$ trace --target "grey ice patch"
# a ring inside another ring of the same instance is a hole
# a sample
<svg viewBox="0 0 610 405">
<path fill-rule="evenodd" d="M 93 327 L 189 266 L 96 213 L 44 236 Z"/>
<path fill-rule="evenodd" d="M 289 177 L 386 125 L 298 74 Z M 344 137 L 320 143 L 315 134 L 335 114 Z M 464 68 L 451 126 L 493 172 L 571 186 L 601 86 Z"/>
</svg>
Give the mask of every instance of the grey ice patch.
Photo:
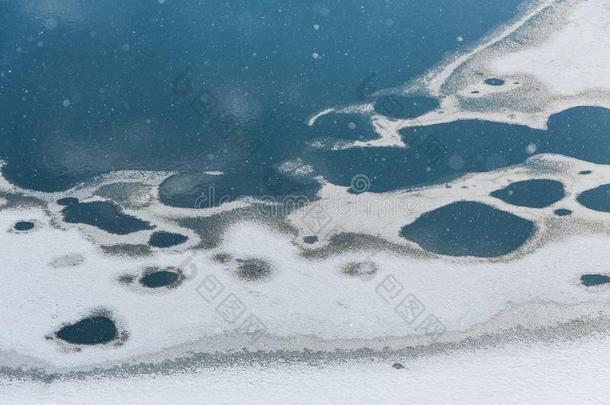
<svg viewBox="0 0 610 405">
<path fill-rule="evenodd" d="M 119 244 L 115 245 L 105 245 L 101 246 L 101 248 L 105 254 L 116 256 L 141 257 L 149 256 L 152 252 L 150 247 L 148 245 L 138 244 Z"/>
<path fill-rule="evenodd" d="M 49 266 L 54 268 L 75 267 L 80 265 L 85 261 L 85 257 L 79 254 L 67 254 L 69 255 L 60 256 L 55 258 L 49 262 Z"/>
<path fill-rule="evenodd" d="M 367 260 L 368 261 L 356 262 L 348 262 L 342 266 L 342 273 L 346 275 L 351 277 L 364 279 L 368 280 L 374 278 L 378 271 L 378 267 L 373 261 Z"/>
<path fill-rule="evenodd" d="M 179 268 L 169 266 L 165 267 L 153 266 L 149 266 L 133 272 L 120 274 L 116 280 L 121 284 L 128 286 L 139 292 L 156 293 L 177 288 L 185 281 L 186 277 L 182 270 Z"/>
<path fill-rule="evenodd" d="M 273 270 L 271 264 L 264 260 L 259 258 L 249 258 L 245 259 L 237 259 L 238 265 L 236 272 L 237 277 L 242 280 L 249 281 L 258 281 L 267 279 L 271 277 Z"/>
<path fill-rule="evenodd" d="M 221 252 L 214 255 L 211 259 L 217 263 L 226 264 L 232 261 L 234 259 L 233 258 L 230 254 Z"/>
<path fill-rule="evenodd" d="M 119 182 L 117 183 L 105 184 L 97 189 L 94 194 L 114 201 L 120 205 L 127 208 L 139 208 L 144 207 L 151 203 L 153 199 L 152 187 L 140 182 Z"/>
</svg>

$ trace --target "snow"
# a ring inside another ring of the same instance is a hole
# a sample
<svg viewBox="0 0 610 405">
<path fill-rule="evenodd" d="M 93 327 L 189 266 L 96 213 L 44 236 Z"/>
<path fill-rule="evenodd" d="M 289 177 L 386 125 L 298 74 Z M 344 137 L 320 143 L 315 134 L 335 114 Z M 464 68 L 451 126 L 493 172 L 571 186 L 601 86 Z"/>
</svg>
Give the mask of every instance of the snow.
<svg viewBox="0 0 610 405">
<path fill-rule="evenodd" d="M 591 0 L 574 6 L 562 28 L 538 46 L 503 55 L 492 61 L 491 66 L 492 70 L 502 75 L 525 74 L 534 76 L 544 83 L 553 94 L 572 96 L 595 90 L 602 91 L 610 91 L 610 41 L 610 2 L 603 0 Z"/>
<path fill-rule="evenodd" d="M 591 338 L 567 342 L 537 343 L 529 345 L 514 344 L 408 360 L 395 359 L 405 365 L 404 369 L 391 368 L 392 361 L 385 362 L 373 361 L 318 365 L 294 364 L 267 367 L 255 366 L 223 367 L 173 375 L 150 375 L 129 377 L 60 381 L 49 384 L 26 382 L 16 383 L 2 388 L 2 400 L 13 404 L 39 403 L 79 404 L 83 403 L 110 404 L 120 403 L 141 404 L 164 404 L 179 401 L 183 403 L 235 403 L 238 392 L 240 404 L 279 404 L 294 403 L 339 404 L 368 404 L 372 403 L 399 404 L 411 403 L 418 404 L 470 404 L 474 403 L 517 404 L 530 403 L 555 405 L 561 403 L 596 404 L 605 403 L 610 393 L 606 378 L 610 361 L 610 340 L 606 337 L 599 339 Z"/>
</svg>

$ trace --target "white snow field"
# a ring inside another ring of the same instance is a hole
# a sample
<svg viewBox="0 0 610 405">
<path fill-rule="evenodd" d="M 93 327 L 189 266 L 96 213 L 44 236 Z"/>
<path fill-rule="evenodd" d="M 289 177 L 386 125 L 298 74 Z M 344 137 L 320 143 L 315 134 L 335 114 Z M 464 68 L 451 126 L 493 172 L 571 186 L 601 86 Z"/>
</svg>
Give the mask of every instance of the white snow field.
<svg viewBox="0 0 610 405">
<path fill-rule="evenodd" d="M 395 369 L 384 363 L 373 361 L 356 361 L 342 364 L 319 366 L 300 364 L 286 364 L 279 367 L 244 366 L 203 369 L 196 372 L 173 375 L 138 375 L 129 377 L 63 381 L 50 384 L 22 382 L 1 388 L 3 403 L 72 404 L 92 403 L 101 404 L 127 403 L 132 404 L 166 404 L 175 402 L 178 397 L 181 403 L 300 404 L 304 403 L 327 404 L 450 404 L 492 403 L 501 405 L 532 403 L 544 405 L 567 404 L 605 404 L 610 394 L 610 389 L 604 378 L 608 371 L 608 337 L 599 340 L 589 339 L 559 344 L 509 344 L 502 347 L 446 354 L 404 362 L 405 369 Z"/>
</svg>

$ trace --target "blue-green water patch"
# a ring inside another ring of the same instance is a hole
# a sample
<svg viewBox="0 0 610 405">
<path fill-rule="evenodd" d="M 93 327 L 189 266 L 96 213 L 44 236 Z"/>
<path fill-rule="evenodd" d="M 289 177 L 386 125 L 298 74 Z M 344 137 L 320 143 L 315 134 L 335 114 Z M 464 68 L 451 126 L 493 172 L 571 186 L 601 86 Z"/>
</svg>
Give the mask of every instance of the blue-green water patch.
<svg viewBox="0 0 610 405">
<path fill-rule="evenodd" d="M 34 229 L 35 224 L 33 222 L 27 221 L 20 221 L 14 224 L 14 229 L 17 231 L 23 232 Z"/>
<path fill-rule="evenodd" d="M 561 217 L 566 216 L 568 216 L 572 214 L 572 211 L 568 209 L 556 209 L 554 212 L 554 214 Z"/>
<path fill-rule="evenodd" d="M 610 283 L 610 276 L 598 274 L 585 274 L 580 276 L 581 284 L 582 284 L 587 287 L 601 285 Z"/>
<path fill-rule="evenodd" d="M 158 231 L 153 233 L 150 238 L 149 243 L 152 247 L 165 248 L 175 246 L 185 243 L 189 238 L 180 234 L 162 231 Z"/>
<path fill-rule="evenodd" d="M 404 238 L 417 243 L 426 250 L 443 255 L 456 256 L 496 257 L 510 253 L 517 249 L 533 235 L 535 228 L 533 222 L 478 202 L 461 201 L 447 205 L 421 215 L 418 219 L 402 228 L 399 234 Z"/>
<path fill-rule="evenodd" d="M 375 102 L 374 107 L 375 112 L 390 118 L 407 119 L 416 117 L 433 110 L 439 106 L 438 100 L 427 97 L 412 97 L 397 95 L 380 96 Z"/>
<path fill-rule="evenodd" d="M 64 206 L 70 206 L 68 205 L 78 204 L 79 200 L 77 198 L 71 197 L 66 197 L 56 200 L 57 204 Z"/>
<path fill-rule="evenodd" d="M 179 7 L 148 0 L 109 0 L 102 2 L 78 2 L 79 18 L 61 18 L 53 8 L 38 7 L 35 14 L 20 2 L 0 2 L 0 27 L 3 46 L 0 50 L 0 115 L 0 158 L 6 161 L 3 171 L 10 181 L 27 188 L 45 191 L 62 191 L 100 174 L 123 169 L 185 171 L 226 170 L 228 165 L 246 174 L 264 164 L 271 165 L 300 156 L 316 131 L 306 125 L 307 118 L 329 106 L 348 105 L 369 99 L 376 90 L 397 86 L 426 72 L 450 52 L 462 51 L 466 43 L 455 40 L 459 35 L 471 41 L 518 14 L 521 0 L 459 1 L 445 0 L 385 2 L 366 0 L 357 3 L 334 0 L 324 4 L 281 0 L 220 2 L 181 1 Z M 339 138 L 361 135 L 348 127 L 344 133 L 327 135 Z M 203 90 L 213 95 L 207 106 L 199 103 Z M 259 144 L 261 152 L 251 158 L 250 146 Z M 370 73 L 378 73 L 372 82 L 361 86 Z M 49 19 L 56 23 L 52 30 L 44 25 Z M 112 29 L 117 21 L 121 21 L 121 29 Z"/>
<path fill-rule="evenodd" d="M 320 117 L 316 120 L 315 125 L 308 128 L 310 143 L 317 142 L 325 145 L 332 146 L 332 142 L 336 143 L 342 140 L 359 141 L 366 141 L 374 139 L 378 137 L 372 126 L 371 120 L 368 116 L 360 114 L 337 114 L 331 113 Z"/>
<path fill-rule="evenodd" d="M 356 148 L 343 150 L 311 152 L 303 158 L 331 183 L 348 187 L 355 175 L 366 175 L 371 181 L 369 192 L 383 192 L 449 181 L 468 173 L 489 171 L 521 163 L 533 155 L 531 146 L 535 144 L 535 153 L 560 154 L 599 164 L 610 164 L 610 139 L 607 135 L 607 129 L 610 124 L 610 109 L 583 107 L 565 111 L 549 118 L 548 131 L 532 129 L 524 126 L 503 124 L 481 121 L 461 121 L 424 127 L 406 128 L 400 132 L 408 148 Z"/>
<path fill-rule="evenodd" d="M 610 212 L 610 184 L 606 184 L 596 188 L 584 191 L 579 195 L 577 197 L 577 201 L 582 205 L 590 209 L 597 211 L 606 212 Z"/>
<path fill-rule="evenodd" d="M 551 205 L 563 199 L 565 195 L 565 191 L 562 183 L 558 181 L 546 179 L 533 179 L 513 183 L 503 189 L 492 192 L 490 195 L 513 205 L 535 208 L 543 208 Z"/>
<path fill-rule="evenodd" d="M 69 223 L 80 223 L 94 226 L 107 232 L 120 235 L 124 235 L 144 230 L 148 230 L 154 228 L 148 222 L 122 212 L 121 208 L 111 202 L 105 201 L 98 201 L 82 203 L 81 202 L 70 200 L 70 202 L 62 211 L 64 220 Z"/>
<path fill-rule="evenodd" d="M 307 244 L 312 244 L 317 242 L 318 241 L 318 237 L 314 235 L 310 235 L 312 236 L 307 236 L 303 237 L 303 242 Z"/>
<path fill-rule="evenodd" d="M 72 344 L 89 345 L 93 345 L 107 343 L 118 338 L 118 331 L 113 321 L 105 316 L 93 316 L 63 327 L 56 333 L 56 337 L 67 342 Z"/>
<path fill-rule="evenodd" d="M 144 287 L 150 288 L 173 287 L 177 285 L 181 279 L 181 275 L 173 271 L 163 270 L 149 272 L 140 278 L 140 282 Z"/>
<path fill-rule="evenodd" d="M 501 79 L 497 78 L 489 78 L 485 80 L 484 83 L 491 86 L 500 86 L 504 85 L 505 81 Z"/>
</svg>

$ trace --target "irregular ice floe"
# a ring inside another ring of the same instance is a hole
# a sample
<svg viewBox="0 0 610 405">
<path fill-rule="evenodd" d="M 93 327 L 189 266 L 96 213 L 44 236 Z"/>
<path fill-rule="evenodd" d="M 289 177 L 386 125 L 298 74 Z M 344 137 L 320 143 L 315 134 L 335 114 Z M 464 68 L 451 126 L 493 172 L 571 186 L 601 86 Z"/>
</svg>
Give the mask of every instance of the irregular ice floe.
<svg viewBox="0 0 610 405">
<path fill-rule="evenodd" d="M 526 251 L 544 238 L 548 223 L 553 223 L 554 209 L 568 209 L 574 213 L 570 217 L 604 224 L 607 220 L 606 215 L 584 208 L 575 198 L 583 192 L 605 182 L 603 173 L 608 173 L 608 166 L 594 164 L 558 155 L 542 154 L 531 157 L 523 164 L 487 172 L 470 174 L 449 182 L 417 189 L 380 193 L 365 192 L 355 195 L 348 192 L 346 188 L 326 183 L 319 192 L 320 199 L 290 214 L 288 219 L 298 230 L 302 237 L 314 236 L 318 238 L 316 242 L 302 245 L 307 248 L 323 246 L 339 233 L 347 233 L 371 235 L 398 245 L 404 245 L 405 241 L 400 236 L 401 229 L 414 221 L 424 213 L 432 211 L 458 201 L 476 201 L 536 223 L 536 231 L 529 241 L 514 254 Z M 565 194 L 564 198 L 545 202 L 545 207 L 532 208 L 513 204 L 494 197 L 493 193 L 512 184 L 537 180 L 552 181 L 561 184 Z M 321 218 L 317 223 L 312 223 L 311 219 L 315 215 Z M 583 177 L 580 173 L 585 170 L 591 171 L 590 175 Z"/>
<path fill-rule="evenodd" d="M 545 85 L 552 95 L 577 96 L 592 91 L 610 91 L 610 83 L 608 79 L 610 72 L 610 45 L 607 40 L 610 36 L 610 3 L 606 0 L 589 0 L 587 1 L 574 1 L 564 5 L 558 2 L 555 21 L 549 19 L 548 22 L 561 22 L 560 28 L 552 31 L 536 46 L 515 49 L 492 60 L 490 64 L 491 69 L 504 77 L 523 74 L 534 77 Z"/>
<path fill-rule="evenodd" d="M 610 4 L 607 0 L 573 1 L 542 0 L 533 4 L 515 22 L 502 27 L 470 52 L 456 57 L 409 86 L 407 91 L 420 91 L 441 98 L 441 106 L 437 111 L 417 118 L 418 123 L 404 123 L 408 126 L 447 122 L 460 119 L 479 119 L 516 124 L 545 129 L 549 115 L 576 106 L 591 106 L 610 107 L 610 82 L 608 74 L 608 67 L 610 60 L 610 44 L 604 39 L 610 37 Z M 490 78 L 495 84 L 504 83 L 500 86 L 488 86 Z"/>
<path fill-rule="evenodd" d="M 546 129 L 550 115 L 578 106 L 610 107 L 610 44 L 607 40 L 610 35 L 610 0 L 540 0 L 534 2 L 514 21 L 501 27 L 467 51 L 455 55 L 427 73 L 394 92 L 409 96 L 425 96 L 437 98 L 441 105 L 433 111 L 408 119 L 391 118 L 391 114 L 375 114 L 371 103 L 326 110 L 311 118 L 310 125 L 315 125 L 316 119 L 326 114 L 341 113 L 359 113 L 371 115 L 379 138 L 368 142 L 356 141 L 347 146 L 405 147 L 397 131 L 405 128 L 432 125 L 461 120 L 481 120 L 523 125 L 538 129 Z"/>
</svg>

